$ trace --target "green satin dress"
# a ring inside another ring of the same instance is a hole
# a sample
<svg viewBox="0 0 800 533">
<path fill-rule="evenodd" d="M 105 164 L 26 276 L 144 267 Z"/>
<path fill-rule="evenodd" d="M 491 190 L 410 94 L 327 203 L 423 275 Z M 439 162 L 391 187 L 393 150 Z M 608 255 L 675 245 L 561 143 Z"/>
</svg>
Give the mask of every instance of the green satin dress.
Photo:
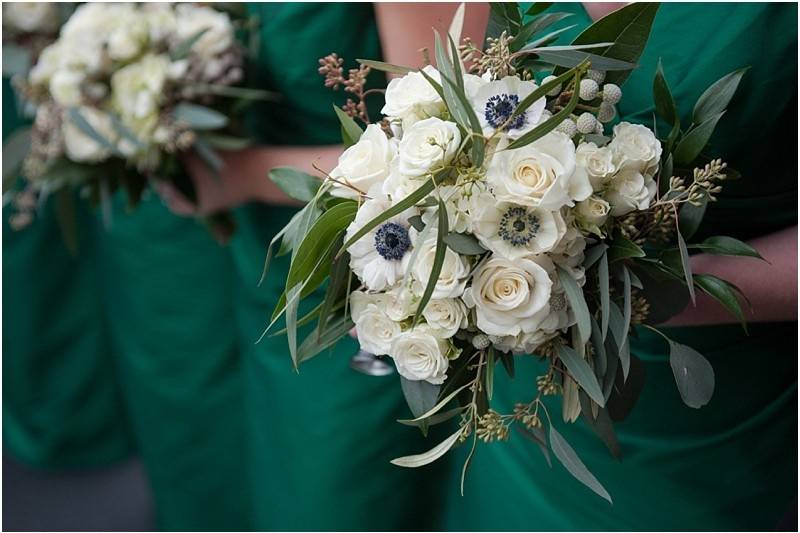
<svg viewBox="0 0 800 533">
<path fill-rule="evenodd" d="M 255 204 L 237 212 L 239 231 L 231 243 L 239 276 L 237 307 L 240 340 L 245 359 L 245 384 L 249 438 L 249 467 L 255 504 L 256 529 L 279 530 L 412 530 L 437 528 L 445 472 L 441 469 L 409 471 L 389 464 L 391 458 L 421 451 L 428 445 L 414 428 L 403 427 L 394 421 L 408 415 L 396 375 L 374 378 L 356 373 L 347 366 L 358 347 L 350 338 L 302 365 L 298 374 L 293 371 L 285 336 L 268 337 L 256 344 L 284 287 L 288 266 L 288 257 L 276 259 L 263 285 L 257 287 L 268 243 L 296 210 Z M 260 16 L 262 22 L 255 85 L 281 93 L 281 103 L 260 105 L 251 114 L 251 126 L 265 144 L 323 145 L 341 143 L 340 127 L 332 108 L 334 102 L 343 103 L 343 95 L 326 89 L 318 72 L 317 59 L 335 51 L 346 60 L 346 67 L 354 66 L 356 57 L 380 58 L 379 42 L 371 4 L 250 4 L 251 12 Z"/>
<path fill-rule="evenodd" d="M 795 500 L 797 483 L 797 323 L 751 324 L 749 337 L 737 326 L 671 328 L 664 331 L 673 339 L 695 347 L 711 361 L 716 375 L 716 391 L 710 403 L 697 411 L 684 406 L 676 390 L 664 341 L 644 330 L 630 348 L 645 364 L 645 390 L 627 420 L 615 425 L 623 459 L 617 463 L 582 420 L 568 425 L 555 418 L 556 426 L 614 498 L 611 506 L 571 477 L 556 460 L 550 469 L 535 444 L 514 431 L 508 442 L 479 446 L 462 498 L 457 493 L 458 470 L 453 469 L 446 528 L 462 530 L 773 530 Z M 730 165 L 742 171 L 743 180 L 728 183 L 718 203 L 713 205 L 701 231 L 705 234 L 723 234 L 745 239 L 797 224 L 796 108 L 797 50 L 797 6 L 788 4 L 705 4 L 663 3 L 656 17 L 651 37 L 637 69 L 622 88 L 621 119 L 647 124 L 653 123 L 652 82 L 659 56 L 686 125 L 697 97 L 716 79 L 741 66 L 752 65 L 712 140 L 712 152 L 724 155 Z M 514 403 L 533 396 L 538 368 L 534 358 L 518 358 L 516 380 L 509 380 L 503 371 L 497 372 L 493 406 L 509 413 Z M 562 25 L 578 23 L 564 43 L 592 22 L 580 4 L 560 4 L 550 10 L 574 12 Z M 550 413 L 560 413 L 560 405 L 552 404 Z M 464 450 L 457 450 L 456 457 L 463 460 Z"/>
</svg>

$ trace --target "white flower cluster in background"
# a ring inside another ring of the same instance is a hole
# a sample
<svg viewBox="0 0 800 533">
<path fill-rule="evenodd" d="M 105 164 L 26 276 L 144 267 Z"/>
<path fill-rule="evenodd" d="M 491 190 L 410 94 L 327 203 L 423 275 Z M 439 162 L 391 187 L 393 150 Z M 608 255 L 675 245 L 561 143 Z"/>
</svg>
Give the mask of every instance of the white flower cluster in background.
<svg viewBox="0 0 800 533">
<path fill-rule="evenodd" d="M 2 25 L 4 30 L 26 34 L 55 32 L 60 21 L 58 4 L 50 2 L 3 2 L 2 7 Z"/>
<path fill-rule="evenodd" d="M 559 276 L 559 269 L 568 273 L 580 287 L 584 284 L 583 253 L 588 240 L 605 234 L 610 218 L 648 208 L 657 188 L 653 177 L 661 155 L 660 143 L 647 127 L 625 123 L 616 124 L 610 139 L 604 138 L 602 124 L 591 114 L 591 128 L 580 126 L 581 117 L 568 119 L 575 128 L 560 128 L 516 149 L 508 146 L 552 116 L 543 97 L 515 116 L 517 106 L 539 86 L 514 76 L 493 80 L 465 74 L 463 87 L 487 140 L 484 164 L 475 169 L 463 148 L 466 134 L 448 114 L 444 101 L 422 73 L 413 72 L 389 82 L 384 109 L 390 128 L 369 125 L 358 142 L 343 152 L 329 182 L 335 196 L 360 199 L 359 209 L 344 238 L 349 240 L 360 228 L 407 197 L 444 168 L 451 168 L 450 176 L 425 199 L 378 225 L 349 247 L 351 268 L 363 285 L 351 294 L 351 313 L 362 349 L 391 357 L 403 378 L 441 384 L 447 377 L 449 362 L 460 355 L 455 338 L 512 353 L 531 353 L 576 323 Z M 469 240 L 478 251 L 460 253 L 448 245 L 430 299 L 416 324 L 413 319 L 426 288 L 436 259 L 439 202 L 446 207 L 449 235 Z M 582 99 L 605 98 L 601 91 L 602 73 L 591 71 L 580 85 Z M 611 107 L 619 101 L 619 88 L 607 83 L 602 89 Z M 441 75 L 430 65 L 423 72 L 440 83 Z M 589 131 L 597 138 L 584 138 Z"/>
<path fill-rule="evenodd" d="M 47 118 L 42 117 L 38 122 L 52 124 L 54 115 L 58 117 L 64 153 L 70 160 L 81 163 L 93 163 L 105 160 L 113 153 L 135 161 L 140 167 L 151 168 L 158 162 L 158 154 L 162 149 L 173 150 L 180 142 L 181 127 L 168 111 L 178 102 L 192 98 L 197 85 L 236 83 L 241 77 L 241 56 L 234 39 L 234 27 L 228 15 L 209 7 L 186 4 L 87 3 L 79 6 L 61 29 L 58 39 L 44 50 L 28 75 L 28 94 Z M 88 134 L 85 122 L 100 136 Z"/>
</svg>

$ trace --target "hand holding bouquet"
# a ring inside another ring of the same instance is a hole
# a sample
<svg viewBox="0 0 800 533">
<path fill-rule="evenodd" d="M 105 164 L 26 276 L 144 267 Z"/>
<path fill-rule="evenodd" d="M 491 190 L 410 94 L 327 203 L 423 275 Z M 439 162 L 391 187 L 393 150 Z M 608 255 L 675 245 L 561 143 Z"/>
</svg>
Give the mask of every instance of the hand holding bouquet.
<svg viewBox="0 0 800 533">
<path fill-rule="evenodd" d="M 362 60 L 361 77 L 371 68 L 401 74 L 390 82 L 385 94 L 384 121 L 361 128 L 352 117 L 364 119 L 353 101 L 339 112 L 346 148 L 336 168 L 322 181 L 285 168 L 273 170 L 273 179 L 290 194 L 309 203 L 274 240 L 292 259 L 284 294 L 272 318 L 285 317 L 290 352 L 295 366 L 330 347 L 354 326 L 361 348 L 394 361 L 413 419 L 400 422 L 422 428 L 456 419 L 459 425 L 452 435 L 425 453 L 394 459 L 394 464 L 413 468 L 432 462 L 459 443 L 505 440 L 512 424 L 555 455 L 573 475 L 610 502 L 610 496 L 562 437 L 541 398 L 561 393 L 563 421 L 574 422 L 581 415 L 615 454 L 619 453 L 611 422 L 625 416 L 617 397 L 641 390 L 628 340 L 634 325 L 650 328 L 681 310 L 697 289 L 706 292 L 743 320 L 739 290 L 722 279 L 690 271 L 689 251 L 759 257 L 751 247 L 730 237 L 712 237 L 694 245 L 686 244 L 731 173 L 724 163 L 700 156 L 745 71 L 733 72 L 710 87 L 695 106 L 692 126 L 684 129 L 660 68 L 654 83 L 655 108 L 670 130 L 662 140 L 646 125 L 620 122 L 609 128 L 623 93 L 620 88 L 644 48 L 657 4 L 631 4 L 596 22 L 567 47 L 548 47 L 560 31 L 546 32 L 558 14 L 540 14 L 534 4 L 527 24 L 514 4 L 496 4 L 485 51 L 451 34 L 445 41 L 436 33 L 435 63 L 420 70 Z M 667 339 L 678 391 L 686 404 L 697 409 L 709 401 L 715 385 L 711 365 L 695 350 Z M 547 364 L 534 389 L 509 414 L 492 410 L 493 377 L 499 364 L 513 376 L 515 357 L 536 356 Z M 301 316 L 299 302 L 328 282 L 322 303 Z M 297 342 L 298 327 L 316 321 L 316 326 L 302 343 Z M 322 62 L 325 76 L 337 75 L 328 57 Z"/>
</svg>

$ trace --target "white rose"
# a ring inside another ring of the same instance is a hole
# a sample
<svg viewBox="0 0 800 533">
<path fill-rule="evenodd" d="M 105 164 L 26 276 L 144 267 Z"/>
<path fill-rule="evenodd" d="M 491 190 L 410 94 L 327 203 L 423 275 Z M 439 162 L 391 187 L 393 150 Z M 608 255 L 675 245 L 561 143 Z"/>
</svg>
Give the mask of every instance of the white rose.
<svg viewBox="0 0 800 533">
<path fill-rule="evenodd" d="M 401 322 L 406 319 L 414 315 L 416 312 L 418 300 L 410 290 L 402 285 L 381 294 L 387 301 L 385 312 L 391 319 L 397 322 Z"/>
<path fill-rule="evenodd" d="M 5 2 L 2 6 L 2 16 L 3 26 L 22 32 L 31 33 L 47 33 L 52 32 L 57 29 L 59 20 L 59 9 L 57 4 L 49 2 Z"/>
<path fill-rule="evenodd" d="M 605 198 L 612 205 L 611 215 L 615 217 L 622 216 L 636 210 L 644 210 L 648 208 L 656 193 L 657 185 L 653 178 L 648 175 L 644 175 L 633 168 L 624 168 L 613 177 L 605 194 Z"/>
<path fill-rule="evenodd" d="M 479 119 L 485 135 L 491 135 L 499 128 L 504 127 L 504 131 L 511 139 L 516 139 L 532 129 L 539 123 L 546 104 L 546 99 L 542 97 L 536 101 L 512 121 L 508 120 L 521 102 L 539 87 L 532 81 L 525 81 L 515 76 L 508 76 L 503 79 L 486 83 L 478 87 L 474 94 L 473 105 L 475 112 Z"/>
<path fill-rule="evenodd" d="M 149 29 L 146 21 L 140 11 L 136 10 L 129 13 L 124 24 L 119 25 L 109 36 L 107 46 L 109 57 L 116 60 L 125 61 L 132 59 L 140 53 L 148 43 L 149 35 Z"/>
<path fill-rule="evenodd" d="M 115 72 L 111 79 L 112 95 L 111 93 L 112 104 L 120 115 L 123 121 L 140 139 L 146 143 L 151 141 L 159 121 L 160 107 L 163 97 L 170 61 L 166 55 L 158 55 L 148 54 L 138 61 L 122 68 Z"/>
<path fill-rule="evenodd" d="M 575 211 L 578 219 L 583 223 L 592 227 L 598 227 L 604 224 L 610 212 L 611 208 L 608 202 L 597 196 L 592 196 L 587 199 L 577 204 Z"/>
<path fill-rule="evenodd" d="M 62 127 L 66 154 L 70 160 L 81 163 L 91 163 L 101 161 L 109 157 L 110 153 L 108 149 L 87 135 L 69 120 L 64 120 Z M 96 108 L 83 106 L 77 110 L 92 127 L 96 131 L 112 143 L 116 141 L 116 134 L 109 116 Z"/>
<path fill-rule="evenodd" d="M 652 174 L 658 165 L 662 152 L 660 141 L 656 138 L 652 131 L 643 125 L 622 122 L 614 126 L 612 140 L 609 144 L 610 149 L 614 152 L 619 168 L 630 169 L 637 171 L 643 174 Z"/>
<path fill-rule="evenodd" d="M 353 188 L 365 193 L 378 184 L 382 184 L 389 174 L 391 163 L 397 152 L 396 142 L 389 140 L 379 125 L 369 124 L 358 142 L 345 150 L 339 158 L 337 167 L 332 170 L 330 176 L 335 179 L 331 193 L 335 196 L 356 199 L 358 194 Z M 349 184 L 352 188 L 336 182 L 343 182 Z"/>
<path fill-rule="evenodd" d="M 80 105 L 82 98 L 81 86 L 85 77 L 84 73 L 71 70 L 59 70 L 54 73 L 50 79 L 49 88 L 50 93 L 56 103 L 63 107 L 71 107 Z"/>
<path fill-rule="evenodd" d="M 470 268 L 467 258 L 455 252 L 447 246 L 441 270 L 432 295 L 433 299 L 461 297 L 468 280 Z M 411 267 L 411 274 L 414 281 L 412 288 L 417 295 L 423 294 L 431 273 L 435 257 L 437 236 L 434 230 L 430 231 L 424 241 L 420 242 L 420 237 L 416 230 L 412 230 L 412 241 L 415 247 L 419 247 L 415 261 Z"/>
<path fill-rule="evenodd" d="M 422 314 L 428 326 L 439 333 L 437 334 L 444 338 L 452 338 L 459 330 L 467 327 L 467 312 L 466 307 L 460 299 L 454 298 L 446 298 L 444 299 L 431 299 L 424 309 Z"/>
<path fill-rule="evenodd" d="M 524 205 L 554 210 L 584 199 L 591 195 L 592 189 L 585 172 L 576 172 L 574 145 L 569 137 L 559 132 L 552 132 L 532 143 L 518 149 L 497 151 L 491 159 L 487 172 L 487 181 L 491 185 L 498 200 Z"/>
<path fill-rule="evenodd" d="M 512 261 L 498 256 L 493 256 L 475 271 L 471 287 L 466 289 L 463 299 L 468 306 L 475 308 L 478 328 L 489 335 L 516 335 L 522 332 L 532 332 L 539 329 L 539 325 L 549 314 L 549 299 L 553 283 L 548 272 L 554 268 L 545 256 L 533 256 Z"/>
<path fill-rule="evenodd" d="M 557 245 L 566 232 L 566 225 L 559 211 L 552 211 L 539 207 L 524 206 L 505 202 L 498 202 L 489 194 L 473 196 L 472 203 L 476 206 L 471 211 L 473 232 L 482 245 L 496 254 L 512 260 L 528 255 L 548 252 Z"/>
<path fill-rule="evenodd" d="M 351 314 L 355 327 L 358 340 L 361 348 L 375 355 L 384 355 L 389 353 L 393 341 L 401 332 L 401 326 L 387 314 L 389 299 L 383 294 L 369 294 L 357 291 L 350 294 L 350 304 Z"/>
<path fill-rule="evenodd" d="M 422 176 L 429 172 L 432 168 L 448 164 L 456 154 L 461 141 L 460 131 L 455 123 L 445 121 L 432 117 L 415 123 L 411 128 L 405 131 L 399 146 L 399 171 L 405 176 Z"/>
<path fill-rule="evenodd" d="M 176 32 L 177 23 L 173 6 L 167 3 L 146 3 L 141 6 L 142 13 L 146 20 L 149 31 L 149 36 L 152 43 L 159 43 L 165 41 Z"/>
<path fill-rule="evenodd" d="M 438 336 L 436 331 L 423 323 L 414 328 L 399 334 L 392 344 L 389 355 L 394 359 L 399 374 L 408 380 L 419 381 L 423 380 L 433 384 L 440 384 L 444 382 L 449 364 L 449 357 L 453 355 L 453 348 L 450 342 Z"/>
<path fill-rule="evenodd" d="M 412 250 L 412 242 L 409 235 L 409 218 L 417 214 L 416 210 L 410 209 L 390 218 L 366 234 L 349 247 L 351 269 L 370 291 L 381 291 L 398 285 L 405 275 Z M 392 203 L 388 198 L 377 196 L 365 201 L 358 210 L 355 218 L 346 231 L 345 240 L 349 240 L 361 227 L 391 207 Z"/>
<path fill-rule="evenodd" d="M 206 29 L 205 33 L 193 44 L 191 50 L 203 60 L 208 60 L 227 51 L 234 43 L 234 30 L 228 14 L 209 7 L 186 4 L 179 4 L 176 8 L 176 31 L 179 43 L 183 42 L 196 34 L 200 31 Z"/>
<path fill-rule="evenodd" d="M 404 128 L 408 128 L 415 122 L 429 117 L 440 116 L 446 108 L 444 103 L 438 93 L 428 81 L 418 72 L 411 72 L 402 77 L 392 79 L 388 84 L 385 95 L 385 104 L 381 112 L 391 119 L 401 119 Z M 441 76 L 435 68 L 429 65 L 422 70 L 437 82 L 441 83 Z"/>
<path fill-rule="evenodd" d="M 28 81 L 33 85 L 44 85 L 48 84 L 52 76 L 58 69 L 62 60 L 62 46 L 57 42 L 45 48 L 41 53 L 36 63 L 29 72 L 28 77 Z"/>
<path fill-rule="evenodd" d="M 587 143 L 581 143 L 576 149 L 576 163 L 578 167 L 584 169 L 595 191 L 600 190 L 603 186 L 617 170 L 614 158 L 614 153 L 608 146 L 598 147 L 595 143 L 589 142 Z"/>
</svg>

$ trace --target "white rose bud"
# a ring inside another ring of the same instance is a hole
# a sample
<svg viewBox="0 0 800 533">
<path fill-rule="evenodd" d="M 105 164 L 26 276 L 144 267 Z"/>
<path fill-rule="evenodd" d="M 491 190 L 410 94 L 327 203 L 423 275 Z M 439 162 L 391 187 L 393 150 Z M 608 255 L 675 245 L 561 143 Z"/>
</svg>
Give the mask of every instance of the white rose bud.
<svg viewBox="0 0 800 533">
<path fill-rule="evenodd" d="M 445 105 L 438 93 L 420 72 L 411 72 L 402 77 L 392 79 L 388 84 L 385 95 L 385 104 L 381 112 L 388 117 L 402 119 L 404 129 L 410 127 L 414 122 L 428 117 L 441 115 L 445 109 Z M 441 76 L 435 68 L 429 65 L 422 69 L 428 76 L 441 84 Z"/>
<path fill-rule="evenodd" d="M 429 172 L 432 168 L 448 164 L 456 154 L 461 141 L 461 137 L 457 124 L 433 117 L 417 122 L 405 132 L 399 146 L 399 169 L 402 174 L 409 176 L 422 176 Z"/>
<path fill-rule="evenodd" d="M 397 144 L 387 138 L 381 127 L 375 124 L 369 124 L 358 142 L 345 150 L 339 158 L 337 166 L 329 173 L 333 179 L 331 193 L 335 196 L 354 199 L 358 197 L 357 190 L 365 194 L 375 185 L 382 184 L 389 174 L 391 163 L 397 152 Z"/>
<path fill-rule="evenodd" d="M 441 270 L 432 295 L 433 299 L 448 298 L 456 298 L 461 296 L 467 283 L 470 268 L 466 257 L 460 255 L 448 247 L 445 251 L 445 255 Z M 432 232 L 424 242 L 420 242 L 419 235 L 414 231 L 412 241 L 415 247 L 421 247 L 411 269 L 411 274 L 414 280 L 413 289 L 417 295 L 422 295 L 428 282 L 435 258 L 437 236 Z"/>
<path fill-rule="evenodd" d="M 598 147 L 594 142 L 585 142 L 578 145 L 576 149 L 576 162 L 579 167 L 584 169 L 587 173 L 594 190 L 598 190 L 602 188 L 605 183 L 617 170 L 612 150 L 606 146 Z"/>
<path fill-rule="evenodd" d="M 351 314 L 355 327 L 358 340 L 361 348 L 376 355 L 384 355 L 389 353 L 393 341 L 401 332 L 401 327 L 399 323 L 391 319 L 385 311 L 388 300 L 384 294 L 372 294 L 356 291 L 351 294 L 350 298 Z"/>
<path fill-rule="evenodd" d="M 608 83 L 603 86 L 603 101 L 613 105 L 615 105 L 620 101 L 622 96 L 622 92 L 620 88 L 615 84 Z"/>
<path fill-rule="evenodd" d="M 584 201 L 578 203 L 576 207 L 576 213 L 579 219 L 587 225 L 601 227 L 605 222 L 610 212 L 611 208 L 608 202 L 597 196 L 592 196 Z"/>
<path fill-rule="evenodd" d="M 451 338 L 461 329 L 467 327 L 467 312 L 466 307 L 460 299 L 456 298 L 446 298 L 444 299 L 433 299 L 428 302 L 422 313 L 426 323 L 443 338 Z"/>
<path fill-rule="evenodd" d="M 397 336 L 392 344 L 389 354 L 393 359 L 399 374 L 408 380 L 417 381 L 426 381 L 432 384 L 440 384 L 444 382 L 449 365 L 449 356 L 453 355 L 454 350 L 450 342 L 439 337 L 436 331 L 425 324 L 421 324 L 414 328 L 401 333 Z"/>
<path fill-rule="evenodd" d="M 655 195 L 657 186 L 652 177 L 643 175 L 635 169 L 627 168 L 617 173 L 609 183 L 609 187 L 605 194 L 605 198 L 612 205 L 611 214 L 616 217 L 622 216 L 636 210 L 643 210 L 647 209 Z"/>
<path fill-rule="evenodd" d="M 579 91 L 579 95 L 581 99 L 586 101 L 590 101 L 596 98 L 599 91 L 599 86 L 594 80 L 590 79 L 584 79 L 580 81 Z"/>
<path fill-rule="evenodd" d="M 643 125 L 622 122 L 613 127 L 613 140 L 608 144 L 614 153 L 620 167 L 633 169 L 645 174 L 652 174 L 657 167 L 662 153 L 661 144 L 652 131 Z"/>
</svg>

